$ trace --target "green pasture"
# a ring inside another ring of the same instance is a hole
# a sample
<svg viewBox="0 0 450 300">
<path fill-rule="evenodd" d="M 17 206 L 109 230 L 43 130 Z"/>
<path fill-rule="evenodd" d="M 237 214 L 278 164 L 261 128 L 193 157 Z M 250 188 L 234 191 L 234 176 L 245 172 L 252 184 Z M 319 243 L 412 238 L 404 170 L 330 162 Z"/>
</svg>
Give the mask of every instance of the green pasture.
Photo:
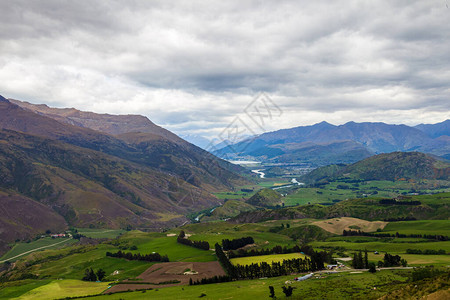
<svg viewBox="0 0 450 300">
<path fill-rule="evenodd" d="M 81 234 L 87 237 L 94 238 L 103 238 L 112 239 L 117 237 L 127 231 L 119 229 L 118 230 L 114 229 L 101 229 L 81 228 L 77 228 L 79 234 Z"/>
<path fill-rule="evenodd" d="M 408 221 L 392 222 L 388 223 L 386 227 L 381 231 L 389 233 L 394 234 L 398 232 L 402 234 L 416 234 L 439 235 L 450 236 L 450 220 L 420 220 L 418 221 Z"/>
<path fill-rule="evenodd" d="M 21 300 L 27 300 L 54 299 L 59 299 L 67 297 L 82 296 L 96 294 L 98 294 L 106 290 L 110 283 L 100 282 L 87 282 L 79 280 L 54 280 L 54 281 L 31 290 L 25 293 L 16 299 Z"/>
<path fill-rule="evenodd" d="M 302 299 L 377 299 L 395 289 L 401 288 L 402 284 L 406 283 L 408 278 L 408 271 L 398 271 L 384 270 L 373 274 L 366 272 L 359 274 L 353 274 L 345 273 L 324 275 L 319 279 L 309 279 L 305 281 L 299 282 L 292 281 L 295 275 L 263 279 L 246 280 L 215 284 L 210 284 L 194 286 L 172 287 L 142 291 L 105 295 L 89 298 L 87 299 L 195 299 L 199 298 L 210 299 L 240 299 L 244 300 L 249 299 L 269 299 L 269 286 L 273 286 L 275 290 L 275 296 L 279 299 L 285 299 L 281 286 L 290 285 L 295 288 L 293 292 L 293 299 L 298 296 Z M 398 283 L 395 285 L 391 284 L 394 282 Z"/>
<path fill-rule="evenodd" d="M 40 280 L 35 280 L 28 279 L 24 280 L 20 280 L 16 281 L 4 282 L 0 284 L 0 299 L 15 299 L 20 296 L 29 291 L 49 283 L 53 280 L 48 279 Z"/>
<path fill-rule="evenodd" d="M 449 192 L 450 188 L 432 188 L 436 185 L 440 185 L 443 182 L 430 180 L 419 183 L 412 183 L 404 181 L 369 181 L 358 183 L 348 183 L 337 181 L 331 182 L 320 188 L 307 188 L 303 187 L 297 189 L 293 192 L 289 193 L 284 199 L 285 205 L 290 206 L 320 203 L 333 203 L 333 200 L 343 200 L 364 197 L 364 195 L 375 197 L 381 197 L 391 198 L 403 193 L 408 193 L 413 189 L 422 191 L 426 193 Z M 338 188 L 339 185 L 348 187 L 346 189 Z"/>
<path fill-rule="evenodd" d="M 17 243 L 13 246 L 13 248 L 0 258 L 0 261 L 7 260 L 11 259 L 11 261 L 17 260 L 20 256 L 16 258 L 12 259 L 10 258 L 20 255 L 24 253 L 29 254 L 26 252 L 32 251 L 39 248 L 46 249 L 55 249 L 63 247 L 67 245 L 74 243 L 78 241 L 68 238 L 57 238 L 53 239 L 49 237 L 41 238 L 34 241 Z M 40 250 L 35 250 L 38 251 Z"/>
<path fill-rule="evenodd" d="M 250 236 L 254 238 L 255 242 L 259 248 L 270 248 L 277 245 L 284 246 L 292 246 L 296 244 L 292 239 L 287 236 L 281 234 L 269 232 L 270 227 L 265 224 L 234 224 L 223 222 L 212 222 L 210 223 L 204 223 L 187 225 L 183 228 L 186 233 L 193 234 L 189 239 L 196 240 L 201 240 L 208 241 L 212 249 L 216 243 L 222 244 L 221 243 L 223 239 L 235 239 Z M 181 230 L 172 230 L 171 232 L 178 234 Z"/>
<path fill-rule="evenodd" d="M 229 261 L 231 261 L 233 265 L 249 265 L 253 263 L 259 263 L 257 264 L 264 262 L 271 264 L 273 262 L 281 262 L 284 260 L 292 259 L 296 259 L 300 258 L 303 259 L 307 256 L 299 253 L 290 253 L 286 254 L 278 254 L 266 255 L 258 256 L 244 257 L 234 258 Z"/>
<path fill-rule="evenodd" d="M 151 234 L 136 232 L 134 232 L 120 240 L 126 241 L 129 245 L 133 245 L 137 247 L 137 250 L 122 250 L 128 252 L 145 254 L 155 252 L 159 253 L 162 255 L 168 255 L 170 261 L 183 261 L 202 262 L 215 261 L 216 259 L 213 251 L 197 249 L 197 248 L 177 243 L 177 236 L 166 236 L 166 234 Z M 210 246 L 214 248 L 214 245 Z"/>
<path fill-rule="evenodd" d="M 53 250 L 45 251 L 28 256 L 24 261 L 19 262 L 18 269 L 23 265 L 32 265 L 27 268 L 25 273 L 34 274 L 39 274 L 39 278 L 68 279 L 81 279 L 84 275 L 85 270 L 92 267 L 95 271 L 101 268 L 106 272 L 106 278 L 111 280 L 116 279 L 123 279 L 137 276 L 153 264 L 141 261 L 128 261 L 124 259 L 114 258 L 105 256 L 107 251 L 114 252 L 119 250 L 117 248 L 106 244 L 101 244 L 96 246 L 83 246 L 70 250 Z M 119 275 L 111 275 L 115 271 L 119 271 Z"/>
</svg>

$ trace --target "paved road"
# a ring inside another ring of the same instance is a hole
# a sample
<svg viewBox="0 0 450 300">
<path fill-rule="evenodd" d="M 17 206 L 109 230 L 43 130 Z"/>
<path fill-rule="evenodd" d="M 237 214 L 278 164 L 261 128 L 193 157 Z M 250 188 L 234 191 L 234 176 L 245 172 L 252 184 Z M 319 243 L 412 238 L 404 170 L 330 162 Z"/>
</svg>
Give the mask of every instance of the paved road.
<svg viewBox="0 0 450 300">
<path fill-rule="evenodd" d="M 15 256 L 5 260 L 0 261 L 0 263 L 4 263 L 5 262 L 16 258 L 33 252 L 43 249 L 47 248 L 64 243 L 72 239 L 73 238 L 69 238 L 69 239 L 58 242 L 54 244 L 40 247 L 30 250 Z"/>
</svg>

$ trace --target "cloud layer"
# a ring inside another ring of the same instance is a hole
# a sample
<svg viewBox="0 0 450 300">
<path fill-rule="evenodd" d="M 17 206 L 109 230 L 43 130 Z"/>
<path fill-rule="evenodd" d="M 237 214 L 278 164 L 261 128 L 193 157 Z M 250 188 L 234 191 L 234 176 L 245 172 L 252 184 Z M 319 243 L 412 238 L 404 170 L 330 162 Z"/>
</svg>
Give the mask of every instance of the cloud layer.
<svg viewBox="0 0 450 300">
<path fill-rule="evenodd" d="M 376 121 L 411 124 L 438 122 L 449 118 L 450 74 L 450 14 L 446 1 L 282 1 L 207 1 L 148 1 L 25 1 L 8 0 L 0 2 L 0 27 L 0 92 L 3 96 L 61 107 L 70 107 L 99 112 L 146 115 L 153 121 L 180 134 L 200 134 L 212 137 L 218 134 L 237 116 L 246 117 L 242 110 L 261 92 L 265 92 L 283 111 L 282 117 L 267 123 L 264 129 L 269 130 L 315 123 L 324 120 L 337 124 L 349 121 Z"/>
</svg>

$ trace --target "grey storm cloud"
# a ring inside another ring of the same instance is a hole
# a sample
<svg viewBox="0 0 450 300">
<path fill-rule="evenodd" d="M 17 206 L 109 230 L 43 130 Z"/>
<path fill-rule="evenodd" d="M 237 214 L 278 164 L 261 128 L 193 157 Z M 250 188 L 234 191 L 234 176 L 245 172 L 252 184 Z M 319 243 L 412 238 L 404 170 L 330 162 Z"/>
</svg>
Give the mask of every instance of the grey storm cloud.
<svg viewBox="0 0 450 300">
<path fill-rule="evenodd" d="M 113 113 L 140 113 L 178 133 L 193 133 L 216 134 L 237 116 L 243 116 L 243 110 L 259 92 L 266 92 L 284 111 L 283 118 L 267 126 L 268 130 L 314 123 L 325 120 L 335 123 L 350 121 L 377 121 L 412 124 L 442 121 L 449 117 L 450 73 L 450 10 L 444 1 L 171 1 L 18 1 L 6 0 L 0 2 L 0 27 L 0 94 L 8 97 L 57 106 Z"/>
</svg>

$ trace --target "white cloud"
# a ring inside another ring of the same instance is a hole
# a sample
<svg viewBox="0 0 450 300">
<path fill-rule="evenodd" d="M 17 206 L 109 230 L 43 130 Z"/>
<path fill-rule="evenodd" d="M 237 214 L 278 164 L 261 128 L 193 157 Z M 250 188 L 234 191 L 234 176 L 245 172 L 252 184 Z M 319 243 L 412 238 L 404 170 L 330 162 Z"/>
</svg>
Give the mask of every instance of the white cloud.
<svg viewBox="0 0 450 300">
<path fill-rule="evenodd" d="M 250 1 L 215 1 L 206 3 L 202 1 L 130 1 L 1 1 L 0 38 L 0 92 L 3 96 L 62 107 L 71 107 L 99 112 L 144 114 L 153 121 L 179 133 L 217 134 L 236 116 L 242 116 L 243 109 L 261 91 L 267 92 L 284 111 L 283 117 L 267 125 L 267 130 L 315 123 L 324 120 L 338 124 L 350 121 L 377 121 L 412 124 L 442 121 L 449 117 L 450 45 L 450 11 L 442 1 L 282 1 L 272 2 Z"/>
</svg>

